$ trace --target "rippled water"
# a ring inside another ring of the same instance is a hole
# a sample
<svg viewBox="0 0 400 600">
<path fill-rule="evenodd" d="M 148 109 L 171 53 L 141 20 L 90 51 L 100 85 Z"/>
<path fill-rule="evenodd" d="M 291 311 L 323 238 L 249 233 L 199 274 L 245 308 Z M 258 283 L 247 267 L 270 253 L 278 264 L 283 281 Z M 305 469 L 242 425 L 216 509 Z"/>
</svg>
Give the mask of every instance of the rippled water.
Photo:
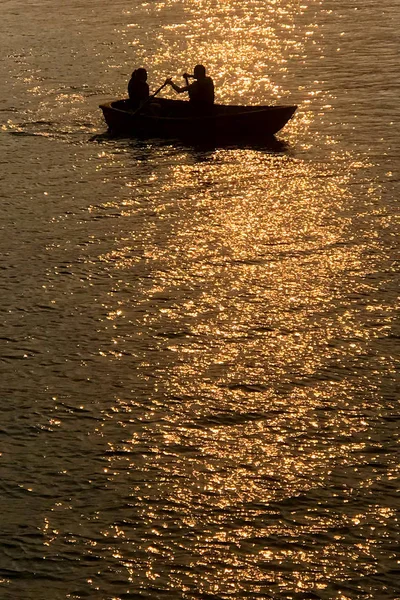
<svg viewBox="0 0 400 600">
<path fill-rule="evenodd" d="M 0 596 L 6 600 L 163 598 L 180 599 L 399 599 L 398 399 L 399 177 L 399 5 L 393 0 L 363 3 L 269 0 L 164 0 L 149 2 L 64 0 L 5 1 L 1 4 L 0 76 L 2 81 L 0 266 L 1 320 L 1 479 Z M 169 74 L 175 77 L 201 60 L 215 80 L 218 101 L 230 103 L 297 103 L 299 112 L 278 137 L 285 143 L 280 151 L 231 148 L 202 149 L 161 142 L 107 139 L 98 103 L 124 94 L 129 74 L 135 66 L 147 65 L 152 90 Z"/>
</svg>

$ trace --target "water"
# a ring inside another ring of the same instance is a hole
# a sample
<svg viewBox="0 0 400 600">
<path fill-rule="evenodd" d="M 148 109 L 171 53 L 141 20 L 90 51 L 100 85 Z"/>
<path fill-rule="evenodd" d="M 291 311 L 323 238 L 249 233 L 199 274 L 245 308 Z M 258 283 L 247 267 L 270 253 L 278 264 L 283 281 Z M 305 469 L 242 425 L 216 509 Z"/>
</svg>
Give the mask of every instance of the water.
<svg viewBox="0 0 400 600">
<path fill-rule="evenodd" d="M 399 599 L 398 396 L 399 328 L 397 318 L 399 239 L 398 27 L 400 8 L 393 0 L 363 3 L 236 0 L 104 1 L 7 0 L 1 4 L 1 217 L 1 481 L 0 596 L 4 600 L 166 598 L 177 599 Z M 286 143 L 282 151 L 229 148 L 203 150 L 159 141 L 107 140 L 98 103 L 123 95 L 132 68 L 147 65 L 152 90 L 168 75 L 178 76 L 201 60 L 215 80 L 218 101 L 233 103 L 297 103 L 299 112 L 278 137 Z"/>
</svg>

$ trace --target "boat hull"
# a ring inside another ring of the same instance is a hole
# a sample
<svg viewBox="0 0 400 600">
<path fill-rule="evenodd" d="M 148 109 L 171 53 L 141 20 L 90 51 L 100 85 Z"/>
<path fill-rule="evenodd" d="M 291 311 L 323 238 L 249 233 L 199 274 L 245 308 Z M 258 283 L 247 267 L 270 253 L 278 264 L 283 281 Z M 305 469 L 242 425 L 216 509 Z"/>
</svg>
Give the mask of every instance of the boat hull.
<svg viewBox="0 0 400 600">
<path fill-rule="evenodd" d="M 241 106 L 213 105 L 207 114 L 195 114 L 189 102 L 176 100 L 162 99 L 157 99 L 143 111 L 139 113 L 130 109 L 128 100 L 119 100 L 100 105 L 104 117 L 109 129 L 112 134 L 145 138 L 153 138 L 210 141 L 228 141 L 239 142 L 251 139 L 261 139 L 273 136 L 284 127 L 291 118 L 296 110 L 297 106 Z"/>
</svg>

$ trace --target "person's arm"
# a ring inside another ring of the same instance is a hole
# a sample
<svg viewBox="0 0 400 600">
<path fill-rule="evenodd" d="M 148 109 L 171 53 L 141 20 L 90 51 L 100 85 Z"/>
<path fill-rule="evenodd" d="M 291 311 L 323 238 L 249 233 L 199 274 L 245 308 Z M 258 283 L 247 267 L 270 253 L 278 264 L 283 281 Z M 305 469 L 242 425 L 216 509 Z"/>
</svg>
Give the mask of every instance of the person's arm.
<svg viewBox="0 0 400 600">
<path fill-rule="evenodd" d="M 185 76 L 186 85 L 182 87 L 177 86 L 172 80 L 171 78 L 167 79 L 166 81 L 174 90 L 176 92 L 180 94 L 180 93 L 187 92 L 189 89 L 189 85 L 188 80 Z"/>
<path fill-rule="evenodd" d="M 175 91 L 176 92 L 180 94 L 180 93 L 187 92 L 189 88 L 189 86 L 188 85 L 181 87 L 177 86 L 172 80 L 170 83 L 171 86 Z"/>
</svg>

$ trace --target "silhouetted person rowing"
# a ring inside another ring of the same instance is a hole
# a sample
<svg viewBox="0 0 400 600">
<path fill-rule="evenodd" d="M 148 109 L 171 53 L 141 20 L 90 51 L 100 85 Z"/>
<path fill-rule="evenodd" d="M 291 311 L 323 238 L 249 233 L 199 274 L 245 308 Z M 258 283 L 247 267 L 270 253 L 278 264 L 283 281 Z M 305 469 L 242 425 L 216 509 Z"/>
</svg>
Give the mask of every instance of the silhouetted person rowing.
<svg viewBox="0 0 400 600">
<path fill-rule="evenodd" d="M 143 68 L 139 68 L 133 71 L 131 78 L 128 84 L 128 92 L 132 110 L 133 109 L 137 109 L 145 102 L 149 99 L 149 86 L 147 83 L 147 70 Z"/>
<path fill-rule="evenodd" d="M 212 78 L 206 75 L 206 68 L 202 65 L 195 65 L 193 76 L 184 72 L 183 76 L 186 82 L 186 85 L 182 87 L 177 86 L 170 78 L 165 81 L 178 93 L 188 92 L 190 103 L 196 111 L 205 112 L 214 104 L 214 84 Z M 195 82 L 189 83 L 189 78 L 194 78 Z"/>
</svg>

